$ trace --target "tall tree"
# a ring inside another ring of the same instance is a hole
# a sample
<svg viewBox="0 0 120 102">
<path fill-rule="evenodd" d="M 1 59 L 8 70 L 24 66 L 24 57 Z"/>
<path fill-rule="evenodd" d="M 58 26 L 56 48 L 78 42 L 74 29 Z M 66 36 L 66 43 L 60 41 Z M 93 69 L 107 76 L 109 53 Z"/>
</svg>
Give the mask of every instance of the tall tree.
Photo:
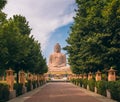
<svg viewBox="0 0 120 102">
<path fill-rule="evenodd" d="M 6 21 L 6 14 L 2 12 L 2 9 L 6 6 L 4 5 L 8 2 L 5 0 L 0 0 L 0 60 L 1 60 L 5 59 L 5 56 L 7 52 L 7 50 L 4 46 L 5 44 L 5 40 L 3 41 L 2 33 L 1 32 L 3 31 L 1 31 L 3 23 Z M 0 61 L 0 75 L 3 75 L 4 74 L 4 70 L 3 63 Z M 1 39 L 2 39 L 2 40 L 1 41 Z M 5 63 L 5 62 L 4 61 L 4 63 Z"/>
<path fill-rule="evenodd" d="M 10 20 L 13 20 L 15 24 L 19 29 L 19 32 L 23 35 L 29 35 L 31 31 L 31 29 L 29 25 L 29 23 L 24 16 L 18 15 L 14 15 L 12 19 L 11 17 Z"/>
<path fill-rule="evenodd" d="M 7 2 L 7 0 L 0 0 L 0 10 L 2 10 L 5 6 Z"/>
<path fill-rule="evenodd" d="M 120 41 L 118 41 L 119 35 L 119 29 L 120 27 L 118 25 L 120 24 L 119 19 L 120 21 L 119 15 L 120 17 L 120 5 L 119 7 L 120 2 L 117 0 L 94 0 L 96 1 L 90 0 L 76 0 L 77 6 L 78 4 L 78 8 L 76 11 L 76 17 L 74 17 L 74 23 L 71 28 L 70 35 L 66 41 L 67 41 L 68 45 L 64 49 L 68 51 L 69 58 L 68 60 L 74 73 L 78 74 L 84 72 L 93 71 L 93 72 L 99 69 L 101 70 L 105 67 L 109 68 L 111 66 L 116 66 L 117 71 L 118 70 L 120 69 L 118 65 L 120 63 L 119 58 L 120 53 L 120 49 L 119 45 Z"/>
</svg>

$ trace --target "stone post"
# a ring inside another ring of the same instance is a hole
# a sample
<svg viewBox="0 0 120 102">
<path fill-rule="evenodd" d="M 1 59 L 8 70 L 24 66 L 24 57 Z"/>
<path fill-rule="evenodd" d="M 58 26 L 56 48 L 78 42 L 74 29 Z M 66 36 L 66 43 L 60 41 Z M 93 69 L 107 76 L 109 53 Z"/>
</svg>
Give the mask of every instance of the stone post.
<svg viewBox="0 0 120 102">
<path fill-rule="evenodd" d="M 94 92 L 97 93 L 97 87 L 95 86 L 94 88 Z"/>
<path fill-rule="evenodd" d="M 115 70 L 111 67 L 109 71 L 108 69 L 108 81 L 116 81 L 116 70 Z M 109 98 L 111 98 L 111 94 L 109 90 L 106 90 L 107 96 Z"/>
<path fill-rule="evenodd" d="M 25 85 L 25 74 L 23 70 L 19 72 L 19 82 L 23 84 L 24 87 Z"/>
<path fill-rule="evenodd" d="M 14 79 L 13 70 L 11 69 L 7 70 L 6 71 L 6 81 L 9 86 L 10 95 L 9 98 L 11 99 L 15 97 L 16 97 L 16 92 L 17 91 L 13 90 L 14 83 Z"/>
<path fill-rule="evenodd" d="M 0 81 L 5 81 L 5 79 L 4 75 L 2 76 L 0 76 Z"/>
<path fill-rule="evenodd" d="M 96 73 L 96 78 L 95 76 L 96 81 L 100 81 L 102 78 L 101 72 L 98 70 Z"/>
<path fill-rule="evenodd" d="M 83 79 L 87 79 L 87 74 L 85 72 L 83 75 Z"/>
<path fill-rule="evenodd" d="M 37 77 L 35 73 L 33 75 L 33 79 L 35 82 L 35 88 L 37 88 Z"/>
<path fill-rule="evenodd" d="M 107 97 L 111 99 L 111 94 L 109 90 L 107 89 L 106 91 Z"/>
<path fill-rule="evenodd" d="M 82 74 L 81 75 L 80 73 L 79 78 L 82 79 Z"/>
<path fill-rule="evenodd" d="M 90 71 L 88 74 L 88 80 L 92 79 L 92 73 Z"/>
<path fill-rule="evenodd" d="M 32 83 L 33 77 L 31 73 L 28 73 L 28 80 L 30 81 L 31 89 L 32 90 L 33 90 L 33 86 Z"/>
<path fill-rule="evenodd" d="M 39 74 L 37 74 L 37 80 L 38 86 L 40 86 L 40 82 L 38 81 L 40 81 Z"/>
<path fill-rule="evenodd" d="M 25 80 L 25 74 L 23 70 L 22 69 L 19 73 L 19 82 L 23 84 L 23 88 L 22 93 L 26 93 L 27 91 L 26 87 L 25 86 L 25 82 L 26 78 Z"/>
<path fill-rule="evenodd" d="M 111 67 L 109 71 L 108 69 L 108 81 L 116 81 L 116 70 L 115 70 Z"/>
</svg>

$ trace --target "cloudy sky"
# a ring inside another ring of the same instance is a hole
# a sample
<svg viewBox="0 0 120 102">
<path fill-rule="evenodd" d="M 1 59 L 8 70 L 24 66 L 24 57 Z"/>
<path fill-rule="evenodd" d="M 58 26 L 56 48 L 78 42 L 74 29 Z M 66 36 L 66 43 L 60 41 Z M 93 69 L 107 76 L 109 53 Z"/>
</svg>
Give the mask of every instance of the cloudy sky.
<svg viewBox="0 0 120 102">
<path fill-rule="evenodd" d="M 69 28 L 73 22 L 73 17 L 75 14 L 74 10 L 75 8 L 75 0 L 7 0 L 8 2 L 3 11 L 8 15 L 8 18 L 11 17 L 16 14 L 20 14 L 26 17 L 27 21 L 29 21 L 29 24 L 32 29 L 31 35 L 33 35 L 35 39 L 39 41 L 41 43 L 42 51 L 45 57 L 47 57 L 53 52 L 53 48 L 56 42 L 60 43 L 61 47 L 63 47 L 67 44 L 65 41 L 65 40 L 69 35 Z"/>
</svg>

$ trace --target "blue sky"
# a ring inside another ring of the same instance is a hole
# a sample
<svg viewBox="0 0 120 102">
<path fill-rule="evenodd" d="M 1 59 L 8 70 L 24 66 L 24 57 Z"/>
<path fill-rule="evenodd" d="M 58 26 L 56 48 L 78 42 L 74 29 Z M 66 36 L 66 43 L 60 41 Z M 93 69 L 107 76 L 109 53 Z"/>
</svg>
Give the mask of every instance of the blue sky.
<svg viewBox="0 0 120 102">
<path fill-rule="evenodd" d="M 69 28 L 70 26 L 73 22 L 73 17 L 75 14 L 74 10 L 76 6 L 75 4 L 75 0 L 7 0 L 8 2 L 4 9 L 3 10 L 7 15 L 8 18 L 14 16 L 12 15 L 18 14 L 22 15 L 26 17 L 27 21 L 29 21 L 29 24 L 32 29 L 31 34 L 32 35 L 33 35 L 36 40 L 41 43 L 41 48 L 44 56 L 48 58 L 49 55 L 53 52 L 53 48 L 54 46 L 57 42 L 60 43 L 61 47 L 67 46 L 65 45 L 67 44 L 65 41 L 69 35 Z M 65 53 L 64 51 L 61 52 Z"/>
<path fill-rule="evenodd" d="M 43 53 L 45 55 L 43 56 L 48 56 L 52 53 L 54 52 L 54 46 L 57 42 L 58 43 L 61 45 L 61 52 L 65 54 L 66 54 L 66 50 L 65 52 L 62 48 L 66 46 L 67 44 L 67 42 L 65 41 L 69 35 L 70 27 L 72 23 L 72 22 L 64 26 L 60 27 L 54 31 L 51 35 L 51 36 L 48 41 L 49 42 L 46 47 Z"/>
</svg>

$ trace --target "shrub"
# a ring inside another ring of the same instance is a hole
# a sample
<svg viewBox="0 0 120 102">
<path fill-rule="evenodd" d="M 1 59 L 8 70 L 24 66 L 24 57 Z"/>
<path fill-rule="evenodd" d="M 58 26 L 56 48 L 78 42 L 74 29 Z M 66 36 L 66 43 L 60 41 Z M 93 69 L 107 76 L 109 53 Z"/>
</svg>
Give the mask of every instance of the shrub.
<svg viewBox="0 0 120 102">
<path fill-rule="evenodd" d="M 27 92 L 30 91 L 31 91 L 31 81 L 29 79 L 25 85 L 27 88 Z"/>
<path fill-rule="evenodd" d="M 39 82 L 41 87 L 43 84 L 43 80 L 40 80 Z"/>
<path fill-rule="evenodd" d="M 95 80 L 93 79 L 89 79 L 91 80 L 88 80 L 89 89 L 94 92 L 95 82 Z"/>
<path fill-rule="evenodd" d="M 9 90 L 9 86 L 6 84 L 0 84 L 0 102 L 4 102 L 9 100 L 9 94 L 10 94 Z"/>
<path fill-rule="evenodd" d="M 108 82 L 108 90 L 110 91 L 112 99 L 116 100 L 120 102 L 120 81 L 116 81 L 112 82 Z"/>
<path fill-rule="evenodd" d="M 76 78 L 78 79 L 75 79 L 75 84 L 78 85 L 80 84 L 80 79 Z"/>
<path fill-rule="evenodd" d="M 79 79 L 80 87 L 82 87 L 83 83 L 83 79 Z"/>
<path fill-rule="evenodd" d="M 74 78 L 70 80 L 74 85 L 75 83 L 75 79 Z"/>
<path fill-rule="evenodd" d="M 104 81 L 100 80 L 102 81 L 97 81 L 96 83 L 97 93 L 102 95 L 105 96 L 106 96 L 107 83 L 107 81 Z"/>
<path fill-rule="evenodd" d="M 16 90 L 16 96 L 22 95 L 23 85 L 24 84 L 19 83 L 15 83 L 14 86 L 14 90 Z"/>
<path fill-rule="evenodd" d="M 83 79 L 83 82 L 84 88 L 88 89 L 87 88 L 88 80 L 87 79 Z"/>
<path fill-rule="evenodd" d="M 37 82 L 35 81 L 32 82 L 33 88 L 34 89 L 35 89 L 37 84 Z"/>
</svg>

